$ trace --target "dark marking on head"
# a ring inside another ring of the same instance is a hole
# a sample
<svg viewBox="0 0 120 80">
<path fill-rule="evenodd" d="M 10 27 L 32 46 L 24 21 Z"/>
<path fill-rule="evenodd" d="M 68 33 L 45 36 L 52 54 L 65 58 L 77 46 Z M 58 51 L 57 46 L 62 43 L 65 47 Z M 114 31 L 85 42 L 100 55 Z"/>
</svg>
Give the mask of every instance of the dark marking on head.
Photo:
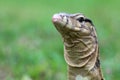
<svg viewBox="0 0 120 80">
<path fill-rule="evenodd" d="M 67 21 L 65 25 L 66 26 L 69 22 L 68 18 L 67 17 Z"/>
<path fill-rule="evenodd" d="M 59 16 L 63 19 L 64 16 L 62 15 Z"/>
<path fill-rule="evenodd" d="M 91 23 L 92 26 L 93 24 L 91 20 L 86 18 L 84 21 L 87 22 Z"/>
</svg>

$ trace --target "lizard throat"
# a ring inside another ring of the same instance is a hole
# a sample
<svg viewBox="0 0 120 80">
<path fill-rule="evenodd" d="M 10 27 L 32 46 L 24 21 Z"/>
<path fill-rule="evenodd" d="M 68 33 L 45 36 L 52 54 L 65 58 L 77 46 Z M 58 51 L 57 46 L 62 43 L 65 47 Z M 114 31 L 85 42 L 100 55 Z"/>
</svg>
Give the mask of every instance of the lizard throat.
<svg viewBox="0 0 120 80">
<path fill-rule="evenodd" d="M 73 67 L 82 67 L 88 64 L 88 63 L 91 59 L 91 55 L 94 55 L 96 52 L 96 46 L 98 45 L 93 45 L 91 41 L 89 39 L 87 42 L 87 39 L 85 43 L 83 39 L 79 39 L 77 40 L 73 41 L 75 40 L 71 41 L 73 40 L 69 40 L 69 43 L 68 41 L 64 41 L 64 53 L 65 59 L 68 64 L 69 65 Z M 94 62 L 91 64 L 93 65 L 96 63 Z M 94 68 L 93 67 L 92 65 L 91 68 L 88 69 Z"/>
</svg>

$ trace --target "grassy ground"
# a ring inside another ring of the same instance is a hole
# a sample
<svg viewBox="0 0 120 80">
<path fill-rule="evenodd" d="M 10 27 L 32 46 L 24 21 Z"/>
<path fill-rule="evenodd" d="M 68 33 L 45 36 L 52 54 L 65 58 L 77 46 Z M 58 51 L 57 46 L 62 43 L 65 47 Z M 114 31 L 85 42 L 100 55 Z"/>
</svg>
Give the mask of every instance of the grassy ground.
<svg viewBox="0 0 120 80">
<path fill-rule="evenodd" d="M 120 1 L 118 0 L 111 0 L 107 1 L 103 0 L 97 1 L 99 0 L 74 0 L 69 1 L 59 0 L 60 1 L 52 0 L 0 0 L 0 80 L 67 80 L 67 66 L 64 60 L 63 55 L 63 46 L 61 37 L 52 24 L 51 19 L 52 15 L 55 13 L 61 12 L 74 13 L 79 12 L 83 13 L 91 19 L 92 19 L 97 30 L 99 40 L 100 48 L 102 70 L 103 70 L 106 80 L 120 80 L 119 76 L 120 72 L 120 66 L 119 62 L 120 54 L 120 48 L 119 50 L 120 44 L 120 36 L 119 38 L 120 32 L 120 18 L 119 13 L 120 15 L 119 5 Z"/>
</svg>

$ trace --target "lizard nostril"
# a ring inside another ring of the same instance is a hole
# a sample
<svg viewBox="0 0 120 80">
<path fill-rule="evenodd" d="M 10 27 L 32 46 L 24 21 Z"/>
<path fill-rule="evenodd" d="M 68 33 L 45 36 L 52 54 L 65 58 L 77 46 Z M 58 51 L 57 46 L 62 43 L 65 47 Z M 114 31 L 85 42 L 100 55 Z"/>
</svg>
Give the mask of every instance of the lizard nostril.
<svg viewBox="0 0 120 80">
<path fill-rule="evenodd" d="M 53 14 L 52 21 L 55 22 L 56 22 L 62 19 L 60 15 L 56 14 L 54 16 Z"/>
</svg>

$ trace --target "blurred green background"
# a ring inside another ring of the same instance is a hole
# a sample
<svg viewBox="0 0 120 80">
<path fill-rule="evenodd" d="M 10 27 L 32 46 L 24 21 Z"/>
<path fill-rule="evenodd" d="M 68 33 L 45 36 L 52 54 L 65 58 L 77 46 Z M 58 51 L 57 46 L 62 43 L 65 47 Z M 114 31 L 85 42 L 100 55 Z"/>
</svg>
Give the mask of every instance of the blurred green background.
<svg viewBox="0 0 120 80">
<path fill-rule="evenodd" d="M 57 0 L 5 0 L 0 0 L 0 80 L 67 80 L 67 66 L 64 59 L 63 54 L 63 45 L 62 40 L 60 35 L 55 28 L 52 23 L 51 20 L 53 14 L 61 12 L 74 13 L 79 13 L 79 12 L 84 14 L 91 19 L 96 27 L 99 41 L 100 51 L 101 60 L 101 64 L 105 79 L 108 80 L 120 80 L 120 30 L 120 0 Z"/>
</svg>

